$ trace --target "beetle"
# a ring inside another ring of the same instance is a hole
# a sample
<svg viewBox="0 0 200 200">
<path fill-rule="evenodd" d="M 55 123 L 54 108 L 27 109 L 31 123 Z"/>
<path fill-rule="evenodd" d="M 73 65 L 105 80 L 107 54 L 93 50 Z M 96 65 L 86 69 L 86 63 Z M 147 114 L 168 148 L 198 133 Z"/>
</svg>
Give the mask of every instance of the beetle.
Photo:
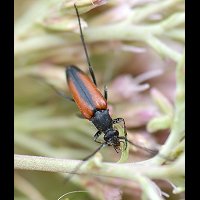
<svg viewBox="0 0 200 200">
<path fill-rule="evenodd" d="M 125 151 L 127 147 L 127 142 L 153 155 L 157 154 L 159 150 L 155 150 L 150 149 L 128 140 L 127 135 L 125 120 L 121 118 L 112 119 L 109 113 L 108 105 L 107 104 L 107 100 L 108 96 L 106 87 L 104 87 L 104 97 L 101 93 L 97 87 L 95 78 L 94 73 L 91 73 L 92 80 L 80 69 L 73 65 L 71 65 L 66 68 L 66 78 L 68 85 L 70 91 L 73 97 L 74 98 L 66 97 L 76 103 L 83 117 L 83 118 L 87 119 L 92 122 L 98 131 L 94 134 L 94 141 L 101 144 L 92 154 L 83 159 L 83 161 L 87 160 L 95 154 L 102 148 L 106 146 L 113 146 L 117 154 L 120 150 L 120 144 L 121 142 L 125 144 Z M 121 123 L 119 122 L 123 122 L 124 136 L 119 136 L 118 130 L 114 128 L 114 124 Z M 97 140 L 103 132 L 104 136 L 104 142 Z M 91 68 L 91 72 L 94 70 Z"/>
<path fill-rule="evenodd" d="M 127 133 L 125 123 L 125 119 L 121 118 L 112 119 L 109 113 L 107 102 L 107 89 L 108 88 L 104 87 L 104 97 L 101 93 L 97 87 L 96 79 L 94 73 L 88 54 L 82 30 L 81 25 L 79 13 L 75 3 L 74 5 L 75 9 L 78 20 L 81 40 L 83 45 L 89 69 L 92 80 L 80 69 L 72 64 L 66 68 L 66 77 L 69 88 L 73 98 L 72 101 L 74 101 L 78 107 L 83 117 L 83 118 L 87 119 L 92 122 L 98 131 L 94 134 L 94 141 L 101 144 L 100 149 L 105 146 L 113 146 L 117 153 L 120 149 L 120 142 L 125 143 L 125 150 L 127 147 Z M 118 130 L 114 128 L 114 124 L 119 123 L 123 121 L 124 136 L 119 136 Z M 103 133 L 104 135 L 104 142 L 98 141 L 99 136 Z"/>
<path fill-rule="evenodd" d="M 78 21 L 80 33 L 80 36 L 86 58 L 91 79 L 90 80 L 89 76 L 76 66 L 72 65 L 68 65 L 65 70 L 67 83 L 73 98 L 67 96 L 62 92 L 58 90 L 52 85 L 46 82 L 46 84 L 52 88 L 58 95 L 68 100 L 75 102 L 79 109 L 82 115 L 82 117 L 92 122 L 98 131 L 94 134 L 94 141 L 101 144 L 92 154 L 83 159 L 83 162 L 87 160 L 97 153 L 100 149 L 106 146 L 113 146 L 117 154 L 120 150 L 120 143 L 123 143 L 125 146 L 125 151 L 127 148 L 127 143 L 128 143 L 149 153 L 153 155 L 157 154 L 159 150 L 153 150 L 140 145 L 132 141 L 128 140 L 127 135 L 125 120 L 121 118 L 112 119 L 109 113 L 107 102 L 108 96 L 107 91 L 107 87 L 104 87 L 104 95 L 99 91 L 93 69 L 92 65 L 91 65 L 86 46 L 82 30 L 81 25 L 79 13 L 75 3 L 74 6 Z M 119 136 L 119 131 L 113 126 L 116 124 L 122 122 L 122 127 L 124 131 L 124 136 Z M 101 134 L 104 134 L 103 142 L 98 140 Z"/>
<path fill-rule="evenodd" d="M 94 136 L 94 141 L 98 143 L 102 144 L 102 146 L 113 146 L 117 153 L 120 149 L 120 142 L 125 142 L 125 149 L 127 146 L 127 135 L 125 123 L 125 119 L 121 118 L 112 119 L 109 113 L 107 102 L 107 89 L 104 90 L 104 97 L 101 93 L 96 86 L 95 81 L 92 82 L 90 78 L 81 70 L 77 67 L 73 65 L 66 67 L 66 73 L 67 81 L 69 88 L 74 100 L 83 116 L 85 118 L 91 121 L 98 130 Z M 113 124 L 123 122 L 123 127 L 125 135 L 124 137 L 120 136 L 118 130 L 113 127 Z M 102 133 L 104 134 L 104 142 L 99 141 L 97 140 Z"/>
<path fill-rule="evenodd" d="M 101 93 L 97 87 L 97 84 L 92 65 L 91 65 L 86 46 L 82 30 L 81 25 L 79 14 L 76 4 L 73 5 L 75 9 L 78 21 L 80 33 L 80 36 L 84 50 L 90 74 L 92 79 L 89 78 L 89 76 L 76 66 L 72 65 L 67 66 L 65 71 L 66 75 L 66 79 L 68 84 L 68 86 L 73 98 L 65 96 L 64 97 L 76 103 L 83 117 L 83 118 L 87 119 L 92 122 L 98 131 L 94 134 L 94 141 L 101 144 L 92 154 L 83 159 L 83 161 L 87 160 L 97 153 L 100 149 L 106 146 L 113 146 L 117 154 L 120 150 L 120 143 L 125 144 L 125 151 L 127 147 L 127 142 L 137 147 L 154 155 L 158 153 L 158 150 L 152 150 L 145 147 L 139 145 L 129 140 L 128 141 L 125 120 L 121 118 L 112 119 L 109 113 L 107 102 L 108 96 L 107 91 L 107 87 L 104 87 L 104 97 Z M 118 129 L 114 128 L 114 124 L 120 123 L 121 121 L 124 132 L 124 136 L 119 136 Z M 103 132 L 104 136 L 104 142 L 97 140 Z M 63 96 L 63 93 L 57 92 L 59 95 Z"/>
</svg>

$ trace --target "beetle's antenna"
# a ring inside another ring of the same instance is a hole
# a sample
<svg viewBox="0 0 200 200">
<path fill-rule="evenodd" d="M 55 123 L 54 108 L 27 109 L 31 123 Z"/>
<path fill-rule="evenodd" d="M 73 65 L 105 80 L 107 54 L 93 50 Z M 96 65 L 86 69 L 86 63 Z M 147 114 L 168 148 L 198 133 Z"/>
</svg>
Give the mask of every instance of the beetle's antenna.
<svg viewBox="0 0 200 200">
<path fill-rule="evenodd" d="M 70 175 L 64 180 L 67 182 L 74 176 L 72 175 L 76 175 L 75 174 L 81 167 L 85 162 L 86 161 L 87 161 L 91 158 L 104 147 L 108 145 L 106 143 L 102 143 L 93 153 L 83 159 L 75 168 L 71 173 L 70 171 Z"/>
<path fill-rule="evenodd" d="M 140 146 L 140 145 L 128 140 L 128 139 L 125 140 L 134 146 L 140 149 L 149 153 L 153 156 L 155 156 L 156 155 L 165 160 L 168 161 L 172 162 L 174 160 L 172 159 L 167 156 L 163 155 L 159 153 L 159 150 L 154 149 L 150 149 L 143 146 Z"/>
<path fill-rule="evenodd" d="M 141 145 L 131 141 L 126 138 L 128 137 L 118 137 L 119 139 L 123 139 L 130 144 L 146 152 L 147 152 L 153 156 L 157 155 L 158 153 L 158 156 L 167 161 L 173 161 L 173 159 L 171 159 L 168 157 L 159 153 L 159 150 L 155 149 L 150 149 L 146 147 L 142 146 Z"/>
<path fill-rule="evenodd" d="M 127 138 L 126 140 L 127 142 L 136 147 L 140 149 L 149 153 L 154 156 L 157 154 L 158 154 L 159 151 L 155 149 L 154 150 L 152 149 L 147 148 L 138 144 L 128 140 Z"/>
<path fill-rule="evenodd" d="M 84 38 L 82 29 L 80 19 L 79 13 L 77 7 L 75 3 L 74 5 L 76 12 L 76 14 L 78 19 L 80 34 L 81 39 L 84 49 L 84 53 L 85 51 L 86 58 L 88 65 L 90 74 L 95 85 L 97 85 L 96 80 L 93 69 L 91 65 L 91 64 L 88 53 L 86 45 Z"/>
<path fill-rule="evenodd" d="M 61 97 L 65 99 L 66 100 L 73 102 L 74 102 L 74 99 L 72 97 L 68 96 L 63 92 L 59 90 L 52 84 L 47 81 L 37 77 L 38 76 L 32 75 L 30 75 L 31 78 L 35 80 L 39 81 L 44 84 L 46 85 L 54 91 L 55 91 L 56 94 Z"/>
</svg>

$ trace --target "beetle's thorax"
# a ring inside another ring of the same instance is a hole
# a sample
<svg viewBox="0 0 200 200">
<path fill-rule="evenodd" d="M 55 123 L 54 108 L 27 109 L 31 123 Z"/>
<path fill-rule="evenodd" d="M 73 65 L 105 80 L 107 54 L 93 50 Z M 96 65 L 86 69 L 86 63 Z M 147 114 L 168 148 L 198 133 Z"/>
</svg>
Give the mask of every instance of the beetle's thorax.
<svg viewBox="0 0 200 200">
<path fill-rule="evenodd" d="M 94 112 L 94 116 L 91 119 L 92 122 L 98 130 L 105 133 L 107 130 L 112 129 L 113 129 L 112 126 L 113 126 L 112 119 L 109 114 L 109 111 L 107 110 L 98 110 Z"/>
</svg>

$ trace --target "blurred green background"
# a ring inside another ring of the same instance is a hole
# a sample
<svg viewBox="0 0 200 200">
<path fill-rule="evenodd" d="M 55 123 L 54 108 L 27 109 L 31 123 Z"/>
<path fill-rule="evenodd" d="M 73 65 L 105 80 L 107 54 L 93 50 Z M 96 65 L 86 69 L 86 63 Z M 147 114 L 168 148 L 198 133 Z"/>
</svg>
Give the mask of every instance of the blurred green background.
<svg viewBox="0 0 200 200">
<path fill-rule="evenodd" d="M 80 0 L 77 5 L 81 14 L 81 21 L 91 60 L 101 92 L 105 83 L 108 87 L 108 100 L 110 111 L 113 117 L 123 117 L 126 121 L 129 138 L 150 148 L 159 147 L 164 143 L 170 131 L 176 92 L 176 66 L 180 59 L 184 48 L 184 1 L 178 0 L 171 1 L 167 0 L 163 1 L 127 1 L 94 1 Z M 72 159 L 83 159 L 99 146 L 93 140 L 93 136 L 96 130 L 89 121 L 81 119 L 76 116 L 78 109 L 76 105 L 58 96 L 46 83 L 50 84 L 59 90 L 69 95 L 68 89 L 65 78 L 65 67 L 70 64 L 75 64 L 87 73 L 87 64 L 80 38 L 76 15 L 73 6 L 73 1 L 37 0 L 15 0 L 15 77 L 15 153 L 20 154 Z M 68 195 L 62 199 L 110 199 L 143 199 L 139 185 L 117 179 L 113 180 L 92 177 L 74 176 L 70 183 L 64 184 L 64 174 L 30 171 L 25 171 L 15 170 L 15 200 L 22 200 L 27 199 L 48 200 L 57 199 L 65 193 L 80 190 L 88 191 L 88 193 L 76 193 Z M 128 162 L 144 161 L 152 156 L 147 153 L 143 152 L 131 146 Z M 103 161 L 116 162 L 120 159 L 120 154 L 117 154 L 112 147 L 101 150 Z M 157 181 L 158 186 L 170 195 L 169 199 L 184 199 L 184 193 L 172 194 L 172 188 L 170 184 L 163 181 Z M 165 111 L 159 103 L 160 98 L 164 106 L 171 108 Z M 154 123 L 153 118 L 162 119 L 160 123 Z"/>
</svg>

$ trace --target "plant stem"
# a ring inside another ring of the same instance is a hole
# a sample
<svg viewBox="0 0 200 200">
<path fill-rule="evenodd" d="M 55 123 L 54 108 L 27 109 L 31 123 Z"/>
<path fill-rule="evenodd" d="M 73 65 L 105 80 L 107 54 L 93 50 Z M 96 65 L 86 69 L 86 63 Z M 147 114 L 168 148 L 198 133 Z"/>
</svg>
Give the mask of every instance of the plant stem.
<svg viewBox="0 0 200 200">
<path fill-rule="evenodd" d="M 128 163 L 124 164 L 116 163 L 101 163 L 101 166 L 97 168 L 97 167 L 90 168 L 86 167 L 81 168 L 76 174 L 86 174 L 98 176 L 114 177 L 123 178 L 131 180 L 137 179 L 137 177 L 139 174 L 147 176 L 148 178 L 159 179 L 167 179 L 170 177 L 176 176 L 183 175 L 183 170 L 177 169 L 174 167 L 179 163 L 183 163 L 183 156 L 182 158 L 172 164 L 167 166 L 156 166 L 156 165 L 149 167 L 148 165 L 148 161 L 135 163 Z M 76 160 L 61 159 L 45 157 L 34 156 L 20 155 L 15 154 L 14 159 L 14 168 L 19 170 L 32 170 L 41 171 L 56 172 L 69 173 L 82 161 Z M 131 176 L 128 172 L 127 171 L 131 172 Z"/>
</svg>

